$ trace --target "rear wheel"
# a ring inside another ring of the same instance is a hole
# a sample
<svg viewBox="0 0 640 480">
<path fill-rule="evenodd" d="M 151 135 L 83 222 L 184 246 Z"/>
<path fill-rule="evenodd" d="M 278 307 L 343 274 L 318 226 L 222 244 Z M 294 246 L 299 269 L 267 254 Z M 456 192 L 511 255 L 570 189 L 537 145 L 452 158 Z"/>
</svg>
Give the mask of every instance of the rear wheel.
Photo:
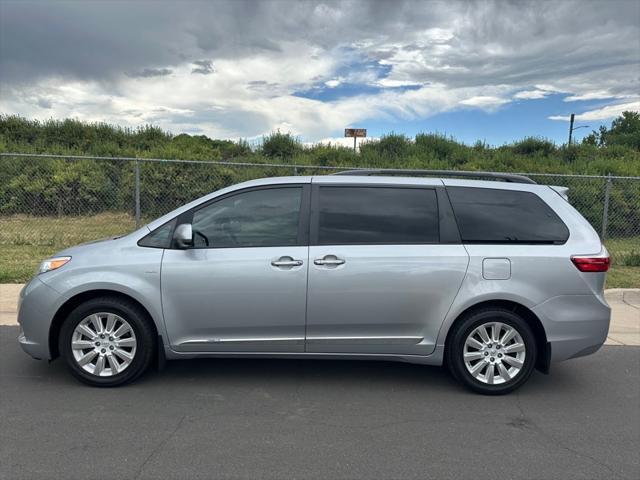
<svg viewBox="0 0 640 480">
<path fill-rule="evenodd" d="M 446 353 L 447 363 L 454 376 L 467 387 L 479 393 L 491 395 L 506 394 L 518 388 L 527 381 L 534 369 L 537 353 L 535 338 L 531 329 L 524 319 L 515 313 L 505 309 L 489 308 L 470 313 L 455 325 Z"/>
<path fill-rule="evenodd" d="M 155 347 L 153 329 L 144 311 L 135 303 L 115 297 L 104 297 L 90 300 L 80 305 L 73 310 L 62 326 L 59 341 L 59 350 L 72 374 L 85 383 L 94 386 L 109 387 L 118 386 L 132 381 L 142 374 L 151 364 Z"/>
</svg>

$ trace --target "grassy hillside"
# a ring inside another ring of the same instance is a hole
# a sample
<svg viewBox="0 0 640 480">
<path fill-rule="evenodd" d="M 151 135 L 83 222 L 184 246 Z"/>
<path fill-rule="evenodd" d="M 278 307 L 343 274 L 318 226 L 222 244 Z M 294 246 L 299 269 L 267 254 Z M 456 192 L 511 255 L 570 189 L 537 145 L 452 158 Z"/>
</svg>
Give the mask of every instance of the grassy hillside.
<svg viewBox="0 0 640 480">
<path fill-rule="evenodd" d="M 9 115 L 0 115 L 0 151 L 13 152 L 79 154 L 102 156 L 126 156 L 146 158 L 170 158 L 200 160 L 240 160 L 261 163 L 277 162 L 310 165 L 484 170 L 553 173 L 640 175 L 640 150 L 631 142 L 598 144 L 600 139 L 590 138 L 587 142 L 569 147 L 560 146 L 541 138 L 526 138 L 508 145 L 493 147 L 480 142 L 470 146 L 439 134 L 421 133 L 411 139 L 403 135 L 389 134 L 377 141 L 364 143 L 357 155 L 349 148 L 321 145 L 306 148 L 294 137 L 287 134 L 275 133 L 266 137 L 260 147 L 251 149 L 247 143 L 211 139 L 205 136 L 173 135 L 153 126 L 130 129 L 99 123 L 86 123 L 75 120 L 50 120 L 42 122 Z"/>
</svg>

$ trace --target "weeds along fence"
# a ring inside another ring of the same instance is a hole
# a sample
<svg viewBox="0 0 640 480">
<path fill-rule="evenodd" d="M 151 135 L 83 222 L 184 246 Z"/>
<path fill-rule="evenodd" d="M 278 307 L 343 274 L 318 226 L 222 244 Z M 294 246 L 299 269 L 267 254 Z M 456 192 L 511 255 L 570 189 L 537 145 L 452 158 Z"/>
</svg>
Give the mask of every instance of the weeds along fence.
<svg viewBox="0 0 640 480">
<path fill-rule="evenodd" d="M 125 233 L 144 223 L 203 195 L 232 184 L 251 179 L 274 176 L 330 174 L 348 168 L 341 167 L 233 162 L 220 162 L 112 157 L 67 156 L 0 153 L 0 245 L 21 245 L 61 247 L 110 235 Z M 640 252 L 640 177 L 632 177 L 525 173 L 538 183 L 569 187 L 569 200 L 591 223 L 604 239 L 622 242 L 624 252 Z"/>
</svg>

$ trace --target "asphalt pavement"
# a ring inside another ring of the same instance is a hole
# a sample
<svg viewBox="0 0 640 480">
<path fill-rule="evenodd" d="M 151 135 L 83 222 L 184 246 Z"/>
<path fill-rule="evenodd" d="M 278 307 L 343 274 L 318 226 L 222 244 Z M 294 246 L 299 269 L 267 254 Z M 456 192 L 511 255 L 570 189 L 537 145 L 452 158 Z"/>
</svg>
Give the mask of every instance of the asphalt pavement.
<svg viewBox="0 0 640 480">
<path fill-rule="evenodd" d="M 595 355 L 555 365 L 550 376 L 536 373 L 518 393 L 502 397 L 486 397 L 466 392 L 440 368 L 387 362 L 292 360 L 197 360 L 169 362 L 165 371 L 148 374 L 131 386 L 114 389 L 87 388 L 68 375 L 62 362 L 37 362 L 21 352 L 15 340 L 18 327 L 0 326 L 0 479 L 214 478 L 321 479 L 360 478 L 367 479 L 434 478 L 511 479 L 640 478 L 640 347 L 606 346 Z"/>
</svg>

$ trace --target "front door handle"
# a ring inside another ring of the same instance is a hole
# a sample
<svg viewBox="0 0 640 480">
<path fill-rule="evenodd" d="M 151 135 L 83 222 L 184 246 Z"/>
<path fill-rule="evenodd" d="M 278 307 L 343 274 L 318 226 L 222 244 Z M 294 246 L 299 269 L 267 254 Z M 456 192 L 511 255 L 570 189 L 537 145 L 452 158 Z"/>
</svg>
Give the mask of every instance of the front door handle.
<svg viewBox="0 0 640 480">
<path fill-rule="evenodd" d="M 345 260 L 337 257 L 333 255 L 326 255 L 326 256 L 322 258 L 318 258 L 314 260 L 314 264 L 316 265 L 323 266 L 337 266 L 341 265 L 345 263 Z"/>
<path fill-rule="evenodd" d="M 297 260 L 287 256 L 283 256 L 276 260 L 271 261 L 271 265 L 277 267 L 293 267 L 300 266 L 304 263 L 303 262 L 302 260 Z"/>
</svg>

